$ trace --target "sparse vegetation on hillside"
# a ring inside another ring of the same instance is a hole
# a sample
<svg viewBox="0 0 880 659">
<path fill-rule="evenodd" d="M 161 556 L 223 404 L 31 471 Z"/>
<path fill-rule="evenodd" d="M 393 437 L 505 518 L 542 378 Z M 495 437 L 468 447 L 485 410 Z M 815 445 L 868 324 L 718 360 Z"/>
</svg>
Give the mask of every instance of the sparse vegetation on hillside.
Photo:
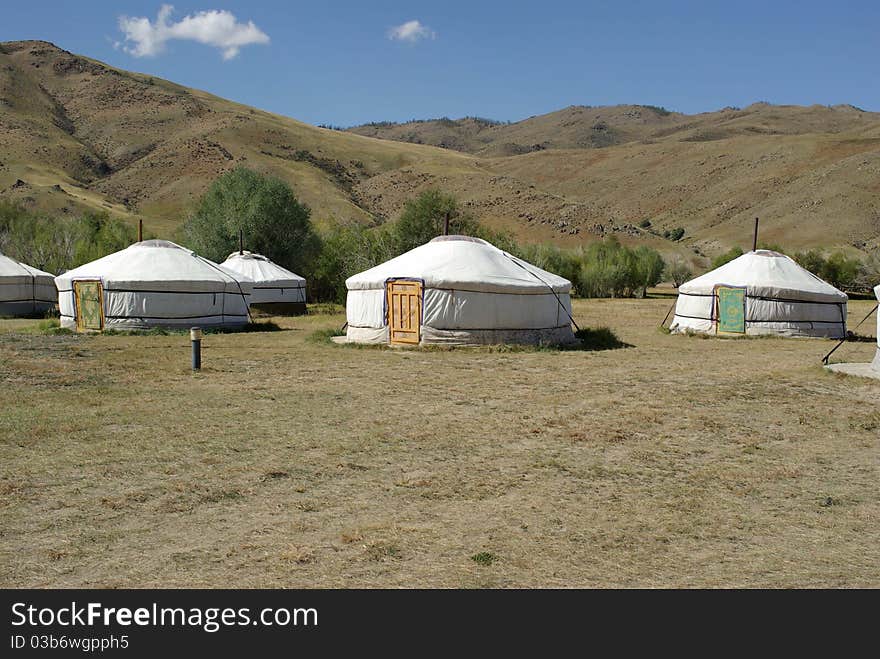
<svg viewBox="0 0 880 659">
<path fill-rule="evenodd" d="M 656 114 L 660 116 L 667 116 L 673 113 L 663 106 L 647 105 L 643 104 L 641 107 L 645 108 L 652 111 Z"/>
<path fill-rule="evenodd" d="M 676 227 L 676 228 L 665 230 L 663 233 L 663 237 L 673 242 L 679 241 L 684 237 L 685 233 L 685 229 L 681 227 Z"/>
</svg>

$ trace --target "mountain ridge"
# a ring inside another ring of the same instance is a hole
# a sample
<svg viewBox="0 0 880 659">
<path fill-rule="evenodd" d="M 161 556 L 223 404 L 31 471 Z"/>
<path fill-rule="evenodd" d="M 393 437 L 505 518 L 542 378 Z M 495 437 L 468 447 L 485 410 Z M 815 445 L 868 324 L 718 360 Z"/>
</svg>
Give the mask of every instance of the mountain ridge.
<svg viewBox="0 0 880 659">
<path fill-rule="evenodd" d="M 699 261 L 733 245 L 748 246 L 754 216 L 762 216 L 762 238 L 794 249 L 815 246 L 868 250 L 880 246 L 880 115 L 845 106 L 776 106 L 763 103 L 689 116 L 647 106 L 571 107 L 518 122 L 498 124 L 477 118 L 418 123 L 414 128 L 455 130 L 459 149 L 317 127 L 144 74 L 124 71 L 42 41 L 0 43 L 0 197 L 60 215 L 100 209 L 127 219 L 144 218 L 151 231 L 170 237 L 213 179 L 239 164 L 284 178 L 311 209 L 319 227 L 335 221 L 377 224 L 395 218 L 407 199 L 430 187 L 444 188 L 489 226 L 510 231 L 520 240 L 574 246 L 611 235 Z M 677 226 L 686 230 L 684 239 L 672 243 L 661 235 Z"/>
</svg>

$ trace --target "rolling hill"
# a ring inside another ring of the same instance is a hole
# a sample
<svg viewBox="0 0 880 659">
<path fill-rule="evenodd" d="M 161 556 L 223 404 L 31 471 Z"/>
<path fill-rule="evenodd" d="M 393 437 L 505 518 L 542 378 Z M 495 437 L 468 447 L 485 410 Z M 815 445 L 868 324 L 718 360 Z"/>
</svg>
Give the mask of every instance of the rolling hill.
<svg viewBox="0 0 880 659">
<path fill-rule="evenodd" d="M 880 246 L 880 115 L 849 106 L 774 106 L 765 103 L 690 116 L 647 106 L 573 107 L 508 125 L 475 118 L 361 126 L 345 131 L 320 128 L 137 73 L 125 72 L 42 41 L 0 43 L 0 197 L 59 214 L 73 214 L 83 208 L 102 209 L 125 218 L 141 217 L 158 235 L 170 235 L 214 177 L 239 164 L 284 177 L 312 210 L 319 226 L 335 220 L 379 223 L 396 216 L 406 199 L 432 185 L 453 193 L 485 223 L 513 232 L 520 240 L 573 245 L 611 235 L 698 260 L 734 245 L 748 246 L 754 216 L 762 217 L 762 239 L 794 249 L 812 246 L 839 246 L 866 251 Z M 686 237 L 675 244 L 660 237 L 665 229 L 684 227 Z"/>
</svg>

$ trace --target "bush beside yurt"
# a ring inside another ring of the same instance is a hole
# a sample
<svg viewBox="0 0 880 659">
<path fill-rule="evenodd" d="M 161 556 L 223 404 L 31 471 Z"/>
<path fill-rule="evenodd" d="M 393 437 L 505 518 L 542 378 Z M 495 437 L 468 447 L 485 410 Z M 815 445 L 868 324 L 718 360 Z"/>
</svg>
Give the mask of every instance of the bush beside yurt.
<svg viewBox="0 0 880 659">
<path fill-rule="evenodd" d="M 294 315 L 306 313 L 306 279 L 271 261 L 265 256 L 243 250 L 231 253 L 221 266 L 236 275 L 243 275 L 253 281 L 252 293 L 249 299 L 251 309 L 274 315 Z"/>
<path fill-rule="evenodd" d="M 57 296 L 53 275 L 17 261 L 0 253 L 0 316 L 35 316 L 43 314 L 55 308 Z"/>
<path fill-rule="evenodd" d="M 803 268 L 788 256 L 769 250 L 757 250 L 744 254 L 716 269 L 680 285 L 671 331 L 705 333 L 840 338 L 846 336 L 847 295 Z"/>
<path fill-rule="evenodd" d="M 510 343 L 533 344 L 563 344 L 575 341 L 571 326 L 570 281 L 516 258 L 481 239 L 462 236 L 441 236 L 386 262 L 347 279 L 347 341 L 358 343 L 431 344 L 469 345 Z"/>
<path fill-rule="evenodd" d="M 55 277 L 62 326 L 73 329 L 142 329 L 154 327 L 236 327 L 248 323 L 248 297 L 252 285 L 244 278 L 237 278 L 214 263 L 172 242 L 161 240 L 146 240 Z"/>
</svg>

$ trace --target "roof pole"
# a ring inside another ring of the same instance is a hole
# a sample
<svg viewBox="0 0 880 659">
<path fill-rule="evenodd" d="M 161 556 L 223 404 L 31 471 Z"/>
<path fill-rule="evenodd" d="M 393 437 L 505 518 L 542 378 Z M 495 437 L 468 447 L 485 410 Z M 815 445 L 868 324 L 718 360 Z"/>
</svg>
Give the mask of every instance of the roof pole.
<svg viewBox="0 0 880 659">
<path fill-rule="evenodd" d="M 144 220 L 140 219 L 138 221 L 138 225 L 137 242 L 142 242 L 143 240 L 143 221 Z"/>
<path fill-rule="evenodd" d="M 757 216 L 755 219 L 754 235 L 753 242 L 753 251 L 757 251 L 758 237 L 758 231 L 759 219 Z"/>
<path fill-rule="evenodd" d="M 239 254 L 242 255 L 244 250 L 243 247 L 243 229 L 240 229 L 239 234 Z"/>
<path fill-rule="evenodd" d="M 449 234 L 450 218 L 450 214 L 448 210 L 445 214 L 444 231 L 444 235 L 448 236 Z"/>
</svg>

